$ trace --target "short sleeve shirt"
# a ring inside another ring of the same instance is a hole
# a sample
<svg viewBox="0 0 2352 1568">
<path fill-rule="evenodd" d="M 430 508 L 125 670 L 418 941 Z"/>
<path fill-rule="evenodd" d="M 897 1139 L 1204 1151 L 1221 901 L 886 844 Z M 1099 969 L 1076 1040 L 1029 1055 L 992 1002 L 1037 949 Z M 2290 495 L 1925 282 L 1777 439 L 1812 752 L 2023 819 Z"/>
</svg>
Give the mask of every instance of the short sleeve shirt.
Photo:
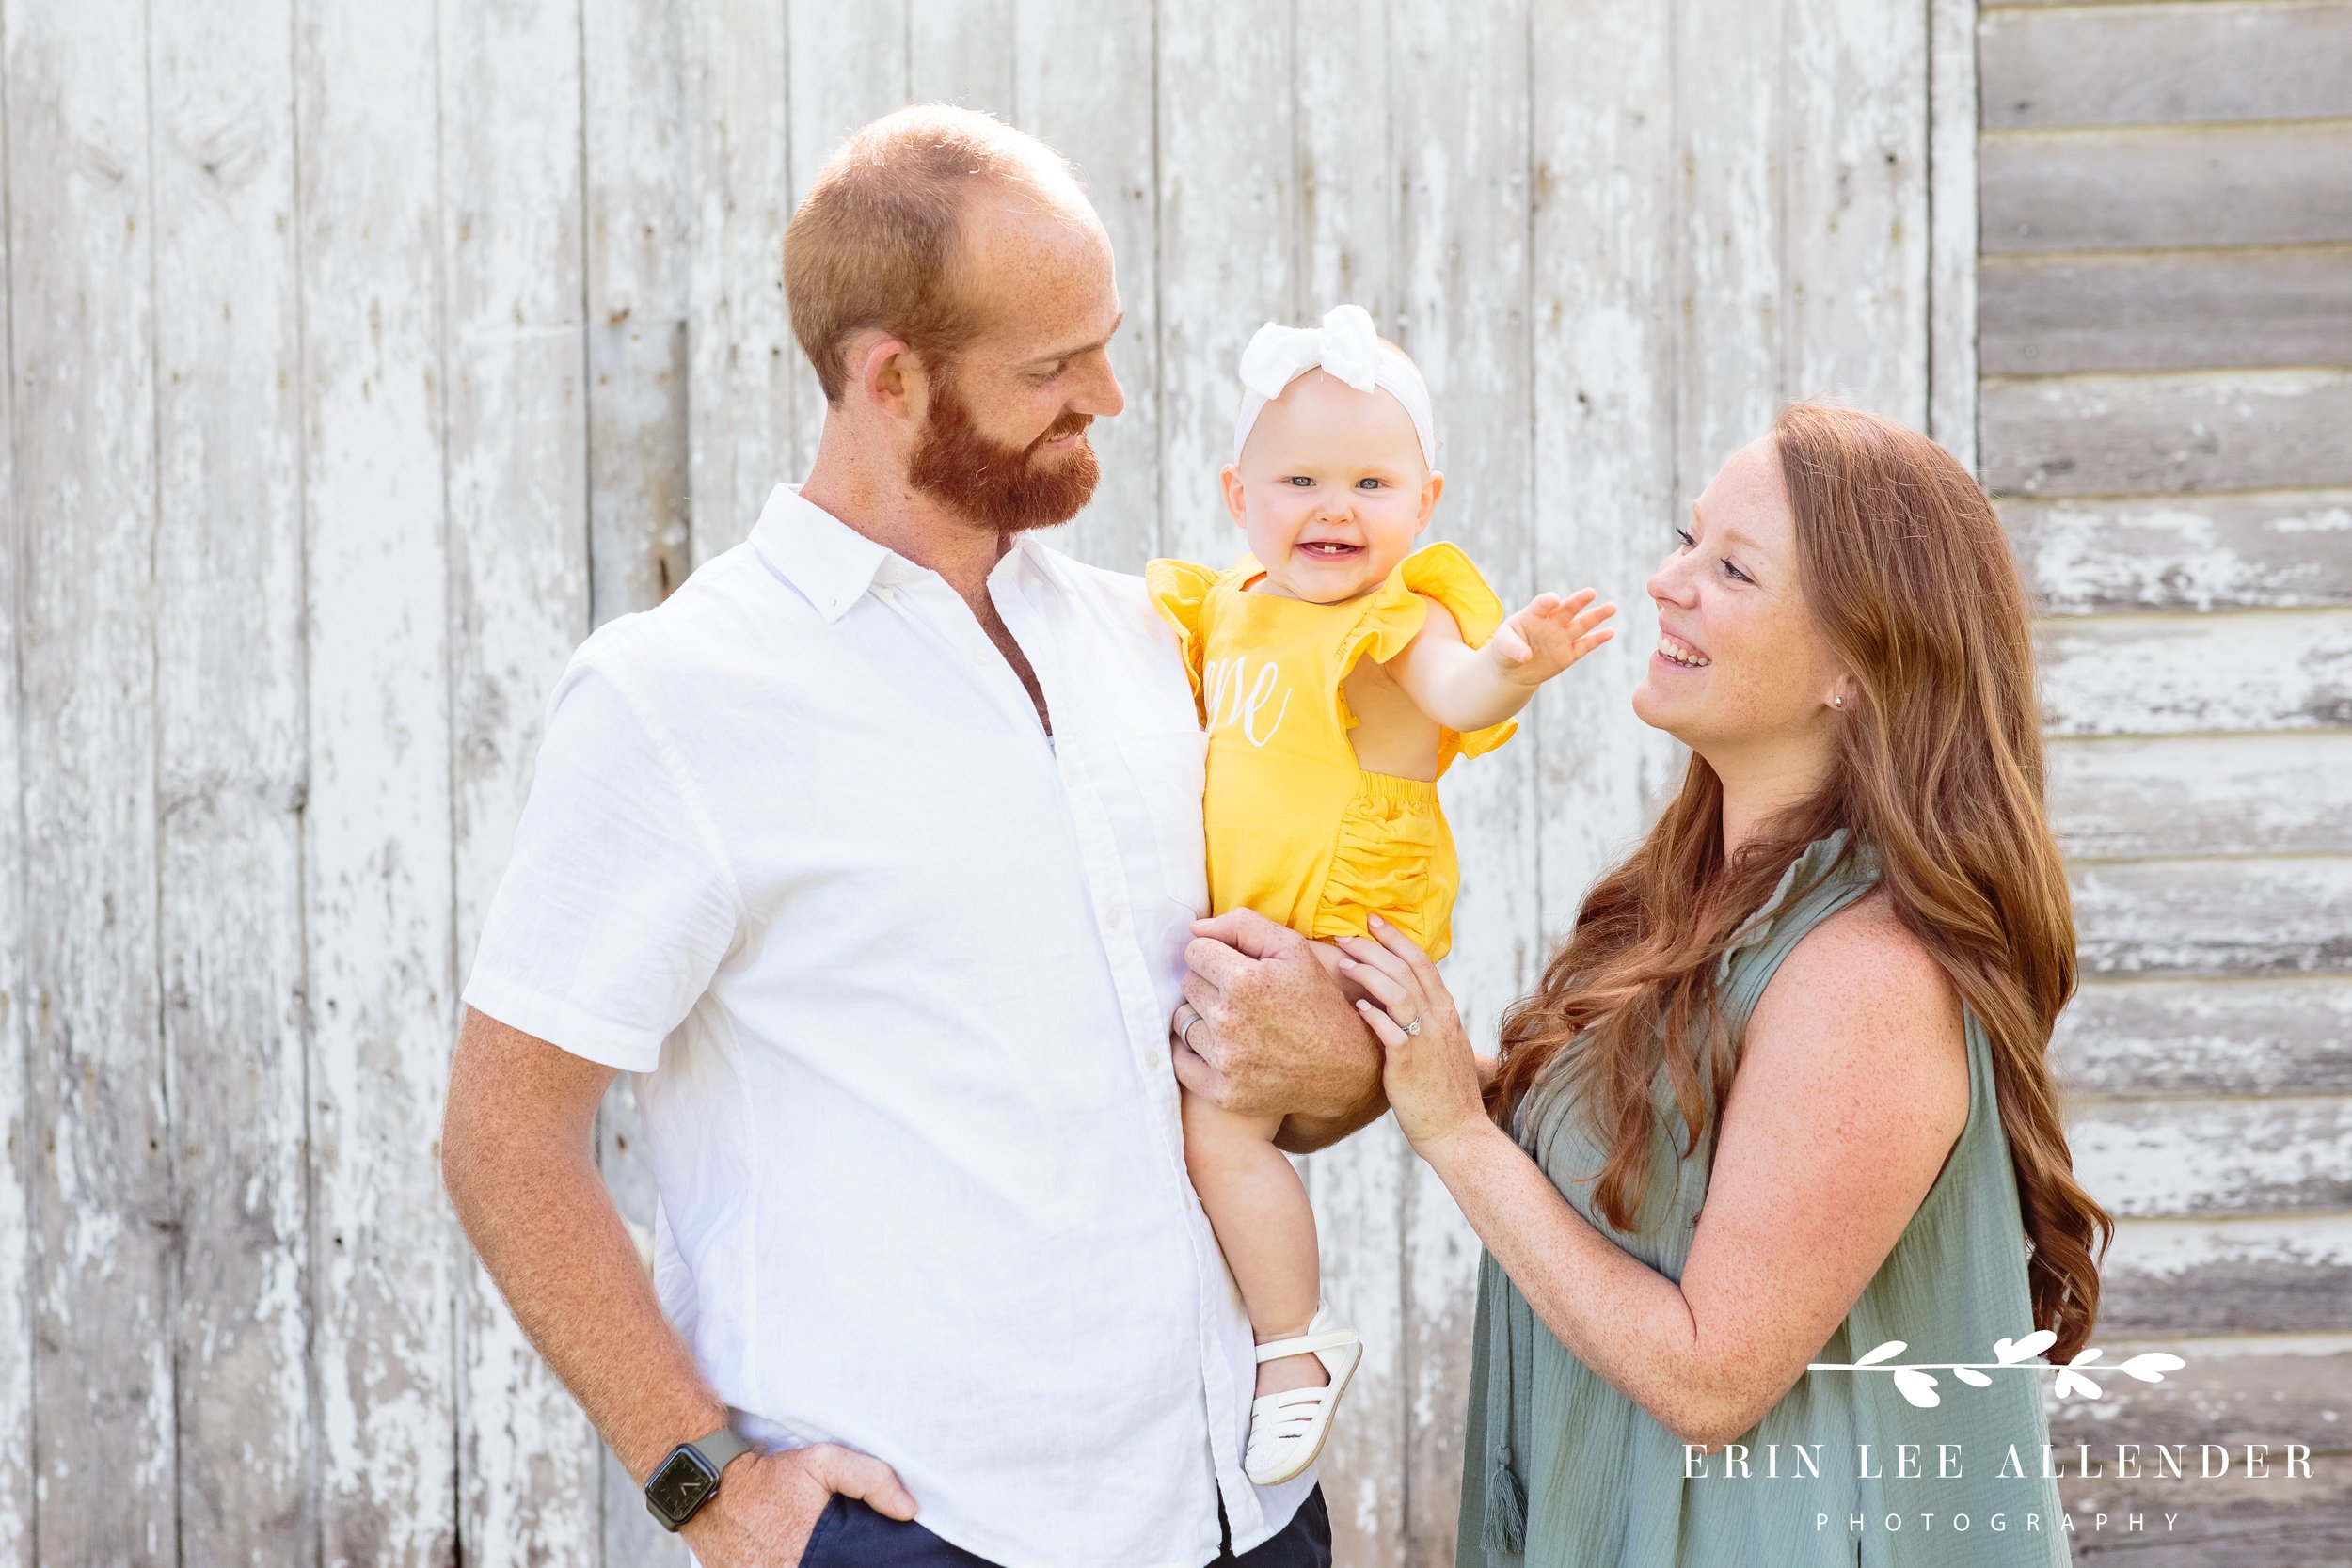
<svg viewBox="0 0 2352 1568">
<path fill-rule="evenodd" d="M 1282 1527 L 1314 1478 L 1259 1490 L 1240 1471 L 1254 1358 L 1248 1322 L 1185 1175 L 1168 1037 L 1190 921 L 1207 907 L 1200 811 L 1203 744 L 1182 657 L 1137 578 L 1087 567 L 1019 535 L 988 578 L 993 602 L 1039 676 L 1054 724 L 1051 743 L 1020 680 L 950 585 L 781 486 L 746 544 L 709 562 L 660 608 L 603 626 L 576 654 L 552 698 L 533 785 L 464 992 L 469 1006 L 586 1058 L 636 1073 L 646 1154 L 661 1201 L 660 1300 L 746 1436 L 769 1445 L 840 1441 L 894 1465 L 935 1534 L 1008 1568 L 1195 1568 L 1217 1556 L 1220 1501 L 1241 1551 Z"/>
</svg>

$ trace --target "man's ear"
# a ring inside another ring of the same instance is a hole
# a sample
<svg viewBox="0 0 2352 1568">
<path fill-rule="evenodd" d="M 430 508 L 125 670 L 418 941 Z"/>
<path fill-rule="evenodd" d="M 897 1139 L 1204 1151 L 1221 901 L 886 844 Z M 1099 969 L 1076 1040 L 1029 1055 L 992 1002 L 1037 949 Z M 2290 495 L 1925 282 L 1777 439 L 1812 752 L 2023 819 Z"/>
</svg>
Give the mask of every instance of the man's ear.
<svg viewBox="0 0 2352 1568">
<path fill-rule="evenodd" d="M 904 340 L 877 333 L 862 336 L 852 344 L 848 357 L 853 379 L 869 405 L 887 418 L 909 421 L 922 417 L 926 388 L 920 364 Z"/>
<path fill-rule="evenodd" d="M 1246 496 L 1244 484 L 1236 466 L 1229 462 L 1220 471 L 1220 481 L 1224 501 L 1231 517 L 1237 526 L 1246 526 Z"/>
<path fill-rule="evenodd" d="M 1444 477 L 1441 472 L 1432 471 L 1425 481 L 1422 490 L 1418 515 L 1415 527 L 1417 532 L 1428 524 L 1444 487 Z"/>
</svg>

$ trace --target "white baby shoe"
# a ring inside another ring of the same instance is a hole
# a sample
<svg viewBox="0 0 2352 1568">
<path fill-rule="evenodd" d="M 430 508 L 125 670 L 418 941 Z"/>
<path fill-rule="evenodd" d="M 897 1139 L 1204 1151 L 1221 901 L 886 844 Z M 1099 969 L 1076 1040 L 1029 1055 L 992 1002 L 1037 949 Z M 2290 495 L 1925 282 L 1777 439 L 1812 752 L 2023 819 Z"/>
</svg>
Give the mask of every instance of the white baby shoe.
<svg viewBox="0 0 2352 1568">
<path fill-rule="evenodd" d="M 1274 1485 L 1296 1477 L 1316 1460 L 1328 1435 L 1334 1412 L 1362 1355 L 1360 1338 L 1354 1330 L 1331 1327 L 1328 1308 L 1318 1311 L 1305 1335 L 1258 1345 L 1255 1357 L 1259 1363 L 1312 1352 L 1330 1377 L 1327 1386 L 1293 1389 L 1254 1399 L 1244 1466 L 1248 1479 L 1258 1485 Z"/>
</svg>

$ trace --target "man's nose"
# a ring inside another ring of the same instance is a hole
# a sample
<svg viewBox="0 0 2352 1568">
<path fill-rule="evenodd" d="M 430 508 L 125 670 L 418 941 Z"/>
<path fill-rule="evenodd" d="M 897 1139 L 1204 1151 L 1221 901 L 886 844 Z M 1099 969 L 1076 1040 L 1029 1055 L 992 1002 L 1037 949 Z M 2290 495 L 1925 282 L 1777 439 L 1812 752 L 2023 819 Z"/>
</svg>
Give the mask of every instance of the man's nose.
<svg viewBox="0 0 2352 1568">
<path fill-rule="evenodd" d="M 1105 351 L 1100 356 L 1098 372 L 1090 378 L 1071 406 L 1077 411 L 1098 418 L 1113 418 L 1124 410 L 1124 395 Z"/>
</svg>

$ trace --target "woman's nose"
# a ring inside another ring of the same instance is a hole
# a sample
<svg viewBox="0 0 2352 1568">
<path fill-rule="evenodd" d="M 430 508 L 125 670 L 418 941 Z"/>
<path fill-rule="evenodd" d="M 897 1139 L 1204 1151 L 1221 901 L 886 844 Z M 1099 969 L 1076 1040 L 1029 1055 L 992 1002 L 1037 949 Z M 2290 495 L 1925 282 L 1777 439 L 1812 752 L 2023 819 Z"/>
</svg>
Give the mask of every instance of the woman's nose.
<svg viewBox="0 0 2352 1568">
<path fill-rule="evenodd" d="M 1686 574 L 1678 570 L 1679 561 L 1678 557 L 1670 557 L 1648 580 L 1646 590 L 1650 597 L 1658 603 L 1688 607 L 1695 597 L 1693 585 Z"/>
</svg>

